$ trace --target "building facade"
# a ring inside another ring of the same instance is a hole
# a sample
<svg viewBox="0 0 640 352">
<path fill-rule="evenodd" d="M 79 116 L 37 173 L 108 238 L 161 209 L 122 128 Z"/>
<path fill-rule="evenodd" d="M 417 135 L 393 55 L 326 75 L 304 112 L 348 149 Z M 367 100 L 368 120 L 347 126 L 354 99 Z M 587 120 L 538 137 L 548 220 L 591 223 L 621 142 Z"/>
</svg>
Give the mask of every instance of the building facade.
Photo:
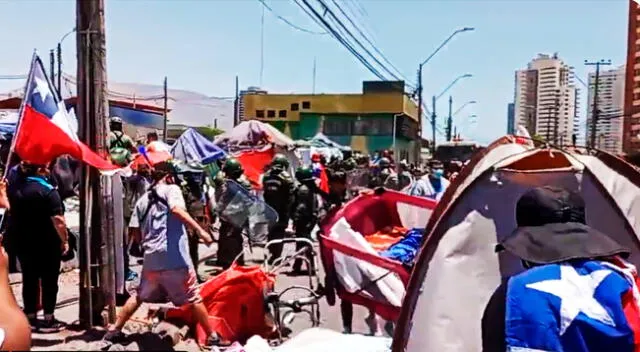
<svg viewBox="0 0 640 352">
<path fill-rule="evenodd" d="M 304 139 L 311 138 L 320 132 L 338 143 L 366 153 L 373 153 L 380 150 L 393 149 L 397 158 L 418 161 L 420 156 L 420 140 L 418 132 L 417 104 L 404 93 L 404 82 L 400 81 L 381 82 L 377 81 L 363 82 L 363 92 L 359 94 L 271 94 L 261 91 L 257 95 L 248 90 L 241 94 L 242 120 L 254 119 L 269 123 L 294 139 Z"/>
<path fill-rule="evenodd" d="M 515 104 L 510 102 L 507 106 L 507 134 L 515 134 Z"/>
<path fill-rule="evenodd" d="M 623 152 L 628 153 L 635 153 L 640 151 L 640 37 L 639 33 L 640 29 L 640 10 L 638 4 L 633 0 L 629 0 L 627 50 L 624 96 L 623 131 Z"/>
<path fill-rule="evenodd" d="M 625 89 L 625 68 L 622 66 L 612 70 L 600 71 L 598 79 L 598 101 L 597 108 L 599 112 L 596 128 L 596 148 L 604 150 L 612 153 L 619 154 L 622 152 L 623 132 L 623 124 Z M 588 80 L 589 84 L 588 99 L 587 124 L 586 133 L 585 137 L 588 141 L 591 134 L 593 108 L 596 80 L 595 73 L 590 73 Z"/>
<path fill-rule="evenodd" d="M 573 135 L 577 135 L 579 126 L 577 113 L 579 104 L 578 97 L 578 91 L 574 83 L 574 77 L 573 68 L 565 63 L 556 54 L 550 55 L 540 54 L 531 61 L 526 69 L 515 71 L 514 127 L 521 125 L 525 127 L 532 136 L 536 135 L 554 144 L 563 145 L 571 143 Z"/>
</svg>

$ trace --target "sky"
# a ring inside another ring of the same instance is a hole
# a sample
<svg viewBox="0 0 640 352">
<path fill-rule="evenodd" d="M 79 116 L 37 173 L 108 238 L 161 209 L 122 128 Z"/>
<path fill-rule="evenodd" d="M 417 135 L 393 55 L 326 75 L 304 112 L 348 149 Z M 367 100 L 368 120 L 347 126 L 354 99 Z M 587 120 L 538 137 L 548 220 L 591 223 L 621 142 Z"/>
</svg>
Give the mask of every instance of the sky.
<svg viewBox="0 0 640 352">
<path fill-rule="evenodd" d="M 457 28 L 474 27 L 475 31 L 458 34 L 423 68 L 424 96 L 428 102 L 458 76 L 469 73 L 474 77 L 459 81 L 437 104 L 438 124 L 443 125 L 447 112 L 447 94 L 453 96 L 453 111 L 471 99 L 477 101 L 460 112 L 454 121 L 464 136 L 486 143 L 506 133 L 507 104 L 514 99 L 514 71 L 523 68 L 539 53 L 558 54 L 585 81 L 591 67 L 584 66 L 584 60 L 610 59 L 614 66 L 625 64 L 628 0 L 337 0 L 358 26 L 411 85 L 415 85 L 418 65 Z M 169 88 L 192 90 L 211 96 L 230 97 L 235 93 L 235 76 L 239 77 L 240 89 L 255 85 L 274 93 L 310 93 L 313 89 L 313 67 L 316 60 L 315 93 L 361 92 L 363 80 L 377 79 L 329 34 L 310 34 L 294 28 L 277 17 L 281 16 L 295 25 L 316 33 L 324 31 L 291 0 L 263 0 L 273 11 L 266 10 L 260 0 L 108 0 L 106 4 L 107 76 L 110 81 L 155 84 L 161 85 L 167 75 Z M 26 74 L 34 48 L 48 63 L 48 53 L 75 25 L 75 0 L 0 0 L 0 76 Z M 63 71 L 75 75 L 75 35 L 70 35 L 63 42 Z M 0 92 L 22 87 L 23 81 L 0 79 Z M 581 116 L 586 114 L 586 90 L 583 88 Z M 264 49 L 261 56 L 261 34 L 264 34 Z M 469 122 L 472 114 L 477 115 L 476 123 Z M 264 11 L 264 26 L 260 23 Z"/>
</svg>

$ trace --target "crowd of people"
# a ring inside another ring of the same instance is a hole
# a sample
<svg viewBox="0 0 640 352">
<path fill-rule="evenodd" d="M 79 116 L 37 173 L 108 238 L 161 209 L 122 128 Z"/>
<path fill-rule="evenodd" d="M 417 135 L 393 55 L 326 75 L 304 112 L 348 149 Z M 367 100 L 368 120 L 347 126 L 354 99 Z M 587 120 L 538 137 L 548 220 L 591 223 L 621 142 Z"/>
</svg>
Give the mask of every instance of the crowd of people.
<svg viewBox="0 0 640 352">
<path fill-rule="evenodd" d="M 129 282 L 138 276 L 129 266 L 129 255 L 142 257 L 142 270 L 137 294 L 127 298 L 115 324 L 110 329 L 105 338 L 114 341 L 124 338 L 121 329 L 143 302 L 171 302 L 178 306 L 189 305 L 194 317 L 208 332 L 208 344 L 223 344 L 209 325 L 206 310 L 199 297 L 198 284 L 205 280 L 197 275 L 199 243 L 211 244 L 213 240 L 210 230 L 214 222 L 219 221 L 217 244 L 218 248 L 215 264 L 223 270 L 235 263 L 243 265 L 243 228 L 219 215 L 210 205 L 216 203 L 210 196 L 220 197 L 231 180 L 250 191 L 254 188 L 245 175 L 243 165 L 235 158 L 223 158 L 216 161 L 217 174 L 179 170 L 171 160 L 138 163 L 132 176 L 123 177 L 124 193 L 124 275 Z M 290 161 L 283 154 L 276 154 L 261 178 L 263 200 L 278 214 L 278 221 L 269 229 L 268 240 L 285 238 L 291 223 L 294 237 L 311 239 L 311 233 L 324 214 L 334 207 L 339 206 L 365 188 L 385 187 L 414 195 L 439 199 L 449 184 L 447 176 L 453 177 L 441 162 L 431 161 L 425 168 L 402 161 L 395 163 L 392 152 L 385 151 L 369 157 L 359 153 L 348 154 L 342 159 L 328 160 L 320 154 L 313 154 L 310 165 L 301 166 L 291 175 Z M 5 194 L 0 191 L 0 206 L 10 207 L 6 237 L 3 242 L 18 260 L 23 278 L 23 313 L 31 330 L 58 331 L 65 325 L 55 318 L 55 311 L 61 262 L 69 253 L 71 236 L 65 222 L 65 208 L 49 165 L 40 165 L 22 161 L 11 169 L 8 176 L 10 182 Z M 123 132 L 121 118 L 110 119 L 109 150 L 112 162 L 121 166 L 129 165 L 141 153 L 140 146 L 146 146 L 145 150 L 158 150 L 163 148 L 156 133 L 148 133 L 146 143 L 137 142 Z M 351 332 L 353 309 L 349 302 L 342 302 L 341 307 L 345 332 Z M 298 259 L 293 266 L 293 274 L 304 274 L 312 262 Z M 269 263 L 274 264 L 282 254 L 282 245 L 270 246 Z M 372 311 L 367 321 L 376 335 L 380 331 Z M 42 308 L 45 318 L 39 321 L 37 313 Z M 35 240 L 42 245 L 35 247 L 31 245 Z M 297 250 L 302 250 L 305 244 L 298 244 Z M 361 175 L 355 182 L 353 174 Z"/>
</svg>

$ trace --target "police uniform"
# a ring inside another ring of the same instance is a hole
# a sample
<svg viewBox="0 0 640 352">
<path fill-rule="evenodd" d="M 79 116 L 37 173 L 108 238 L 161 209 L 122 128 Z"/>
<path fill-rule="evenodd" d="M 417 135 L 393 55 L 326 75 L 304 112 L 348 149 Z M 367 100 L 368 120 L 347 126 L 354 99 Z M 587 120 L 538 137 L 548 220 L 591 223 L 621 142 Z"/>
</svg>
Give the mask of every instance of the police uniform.
<svg viewBox="0 0 640 352">
<path fill-rule="evenodd" d="M 288 172 L 281 165 L 274 165 L 268 171 L 262 180 L 265 202 L 277 212 L 278 216 L 278 221 L 270 230 L 268 236 L 268 241 L 279 239 L 283 239 L 289 223 L 294 185 L 293 180 Z M 270 246 L 271 255 L 269 259 L 271 263 L 281 256 L 282 252 L 282 244 Z"/>
</svg>

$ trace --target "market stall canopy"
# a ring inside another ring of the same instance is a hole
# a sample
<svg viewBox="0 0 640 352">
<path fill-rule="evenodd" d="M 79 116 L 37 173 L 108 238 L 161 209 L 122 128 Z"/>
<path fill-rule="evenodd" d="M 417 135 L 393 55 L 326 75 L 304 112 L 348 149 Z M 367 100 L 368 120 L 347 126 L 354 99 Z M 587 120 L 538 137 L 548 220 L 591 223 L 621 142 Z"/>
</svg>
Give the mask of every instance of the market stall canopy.
<svg viewBox="0 0 640 352">
<path fill-rule="evenodd" d="M 224 156 L 225 152 L 217 146 L 195 130 L 190 128 L 185 131 L 176 141 L 171 148 L 171 153 L 176 160 L 179 160 L 189 165 L 194 164 L 206 165 Z"/>
<path fill-rule="evenodd" d="M 246 146 L 251 146 L 251 147 L 271 144 L 272 143 L 281 148 L 290 148 L 295 146 L 295 142 L 290 138 L 269 124 L 254 120 L 249 120 L 241 123 L 230 130 L 216 137 L 214 142 L 218 145 L 235 146 L 239 147 Z"/>
</svg>

